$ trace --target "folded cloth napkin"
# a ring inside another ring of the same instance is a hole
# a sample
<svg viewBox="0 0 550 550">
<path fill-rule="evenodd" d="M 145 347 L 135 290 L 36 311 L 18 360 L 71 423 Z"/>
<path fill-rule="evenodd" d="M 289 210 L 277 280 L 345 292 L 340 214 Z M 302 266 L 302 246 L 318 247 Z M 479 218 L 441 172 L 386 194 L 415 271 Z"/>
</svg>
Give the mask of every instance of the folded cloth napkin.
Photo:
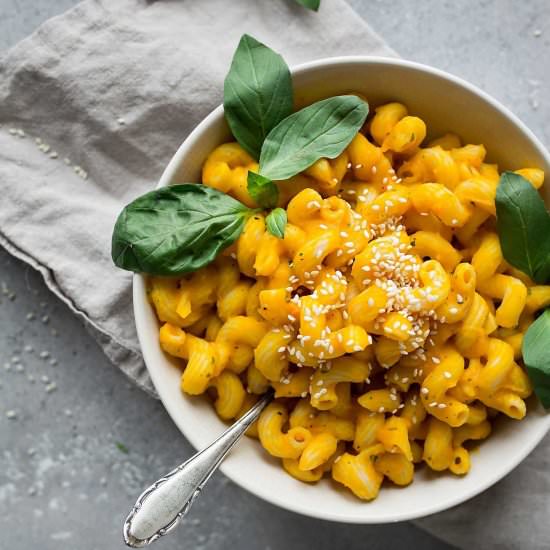
<svg viewBox="0 0 550 550">
<path fill-rule="evenodd" d="M 41 272 L 48 286 L 81 318 L 112 361 L 143 389 L 153 391 L 139 351 L 132 314 L 130 274 L 114 268 L 110 258 L 110 241 L 113 224 L 123 205 L 153 187 L 175 150 L 198 122 L 222 100 L 222 83 L 239 38 L 246 31 L 283 54 L 290 64 L 321 57 L 348 54 L 395 55 L 343 0 L 324 0 L 318 14 L 305 10 L 290 0 L 168 0 L 153 2 L 142 0 L 87 0 L 60 17 L 54 18 L 0 58 L 0 245 Z M 550 504 L 550 460 L 542 445 L 515 473 L 482 496 L 448 512 L 422 520 L 418 524 L 454 544 L 470 548 L 548 548 L 550 526 L 544 515 Z"/>
</svg>

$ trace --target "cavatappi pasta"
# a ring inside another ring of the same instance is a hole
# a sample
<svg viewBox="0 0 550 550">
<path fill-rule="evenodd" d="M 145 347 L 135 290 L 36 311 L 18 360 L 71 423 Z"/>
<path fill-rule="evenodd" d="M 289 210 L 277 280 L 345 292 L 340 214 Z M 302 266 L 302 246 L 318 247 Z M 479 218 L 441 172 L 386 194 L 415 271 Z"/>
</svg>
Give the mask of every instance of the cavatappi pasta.
<svg viewBox="0 0 550 550">
<path fill-rule="evenodd" d="M 519 420 L 526 415 L 525 399 L 533 392 L 521 362 L 521 339 L 537 310 L 550 305 L 550 286 L 538 286 L 504 262 L 495 228 L 495 192 L 499 177 L 498 166 L 486 163 L 484 145 L 462 145 L 458 137 L 449 133 L 421 147 L 426 137 L 426 124 L 397 102 L 378 106 L 364 133 L 358 133 L 346 150 L 334 160 L 321 159 L 301 174 L 279 183 L 279 205 L 287 210 L 288 221 L 283 240 L 267 233 L 264 214 L 251 216 L 240 238 L 209 266 L 181 279 L 149 278 L 149 295 L 161 323 L 160 342 L 166 353 L 182 359 L 181 389 L 190 395 L 209 394 L 221 419 L 237 419 L 271 386 L 276 397 L 248 432 L 297 479 L 311 483 L 329 475 L 362 499 L 375 499 L 384 479 L 401 486 L 412 482 L 416 465 L 424 463 L 433 470 L 463 475 L 470 469 L 470 443 L 490 436 L 492 420 L 500 413 Z M 237 143 L 225 143 L 214 150 L 203 166 L 203 184 L 227 193 L 250 206 L 257 206 L 247 192 L 247 172 L 259 166 Z M 538 189 L 544 180 L 543 171 L 529 167 L 518 171 Z"/>
</svg>

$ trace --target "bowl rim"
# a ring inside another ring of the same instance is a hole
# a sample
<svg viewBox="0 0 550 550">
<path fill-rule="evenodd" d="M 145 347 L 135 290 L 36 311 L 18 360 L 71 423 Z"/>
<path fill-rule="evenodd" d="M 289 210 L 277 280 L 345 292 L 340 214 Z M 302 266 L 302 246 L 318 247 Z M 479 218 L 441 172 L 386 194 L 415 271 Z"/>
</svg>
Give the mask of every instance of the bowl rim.
<svg viewBox="0 0 550 550">
<path fill-rule="evenodd" d="M 392 523 L 424 517 L 452 508 L 480 494 L 506 476 L 528 456 L 550 430 L 550 412 L 546 417 L 529 442 L 516 457 L 516 460 L 494 469 L 478 486 L 464 493 L 453 493 L 429 506 L 423 506 L 421 510 L 412 506 L 409 512 L 398 514 L 389 511 L 385 519 L 367 517 L 363 518 L 337 515 L 320 507 L 313 510 L 264 490 L 254 482 L 253 476 L 245 477 L 236 477 L 225 471 L 223 462 L 219 469 L 235 484 L 265 501 L 291 511 L 313 518 L 345 523 L 362 524 L 375 524 Z M 391 57 L 355 55 L 328 57 L 299 64 L 290 68 L 292 76 L 318 69 L 325 69 L 340 65 L 390 65 L 418 71 L 447 81 L 479 97 L 515 125 L 527 138 L 550 167 L 550 154 L 534 133 L 515 115 L 497 100 L 473 84 L 446 71 L 424 64 Z M 148 366 L 154 364 L 145 339 L 145 277 L 141 274 L 133 274 L 133 309 L 138 339 L 146 366 L 160 399 L 168 413 L 182 434 L 196 450 L 200 449 L 200 442 L 194 437 L 188 435 L 185 429 L 185 422 L 176 406 L 164 399 L 162 394 L 159 390 L 161 376 L 157 370 Z M 169 184 L 185 156 L 199 138 L 204 133 L 223 116 L 223 105 L 219 105 L 210 112 L 191 132 L 178 148 L 163 172 L 155 189 Z M 358 500 L 358 505 L 364 504 Z"/>
</svg>

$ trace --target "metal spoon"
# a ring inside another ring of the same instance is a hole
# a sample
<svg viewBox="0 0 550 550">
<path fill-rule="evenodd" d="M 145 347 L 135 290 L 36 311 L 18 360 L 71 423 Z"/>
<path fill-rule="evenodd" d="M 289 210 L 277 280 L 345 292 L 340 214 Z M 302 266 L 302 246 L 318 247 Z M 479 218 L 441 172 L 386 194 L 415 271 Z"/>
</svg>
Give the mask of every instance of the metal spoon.
<svg viewBox="0 0 550 550">
<path fill-rule="evenodd" d="M 262 411 L 273 399 L 273 392 L 266 394 L 244 415 L 209 446 L 199 452 L 145 490 L 139 497 L 124 524 L 123 531 L 124 542 L 132 548 L 140 548 L 148 545 L 167 533 L 175 527 L 181 518 L 187 514 L 192 504 L 229 451 L 239 440 L 248 428 L 259 416 Z"/>
</svg>

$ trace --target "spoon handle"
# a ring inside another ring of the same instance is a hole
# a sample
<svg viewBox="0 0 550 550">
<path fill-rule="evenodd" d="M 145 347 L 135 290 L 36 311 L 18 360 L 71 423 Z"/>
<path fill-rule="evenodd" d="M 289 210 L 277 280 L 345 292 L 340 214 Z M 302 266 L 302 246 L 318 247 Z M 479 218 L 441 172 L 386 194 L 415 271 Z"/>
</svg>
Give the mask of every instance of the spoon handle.
<svg viewBox="0 0 550 550">
<path fill-rule="evenodd" d="M 176 526 L 180 519 L 186 514 L 204 486 L 227 454 L 273 398 L 273 394 L 268 392 L 253 407 L 209 446 L 196 454 L 146 489 L 139 497 L 124 524 L 123 533 L 124 540 L 127 545 L 134 548 L 140 548 L 148 545 L 167 533 Z"/>
</svg>

